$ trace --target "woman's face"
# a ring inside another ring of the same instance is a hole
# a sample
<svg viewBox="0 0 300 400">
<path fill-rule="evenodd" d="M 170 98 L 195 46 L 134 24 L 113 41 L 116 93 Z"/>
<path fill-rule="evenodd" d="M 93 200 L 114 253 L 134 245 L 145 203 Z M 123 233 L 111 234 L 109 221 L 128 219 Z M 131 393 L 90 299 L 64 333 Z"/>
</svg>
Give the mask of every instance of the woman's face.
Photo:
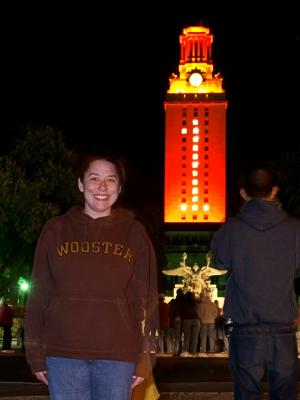
<svg viewBox="0 0 300 400">
<path fill-rule="evenodd" d="M 119 194 L 121 190 L 120 181 L 116 168 L 114 164 L 106 160 L 99 159 L 92 162 L 84 173 L 83 182 L 79 177 L 78 182 L 79 190 L 83 193 L 85 201 L 84 212 L 93 218 L 104 217 L 110 215 L 113 204 L 117 201 Z"/>
</svg>

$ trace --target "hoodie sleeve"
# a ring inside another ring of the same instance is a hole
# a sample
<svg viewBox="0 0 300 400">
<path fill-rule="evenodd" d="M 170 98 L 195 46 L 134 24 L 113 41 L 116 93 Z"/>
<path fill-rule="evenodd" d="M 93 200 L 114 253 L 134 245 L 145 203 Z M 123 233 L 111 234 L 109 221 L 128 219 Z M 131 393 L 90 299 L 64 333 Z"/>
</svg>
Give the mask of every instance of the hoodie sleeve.
<svg viewBox="0 0 300 400">
<path fill-rule="evenodd" d="M 133 276 L 127 289 L 127 294 L 135 315 L 136 321 L 136 326 L 139 331 L 137 336 L 140 338 L 139 355 L 136 365 L 135 375 L 145 377 L 146 379 L 154 365 L 154 360 L 150 360 L 148 354 L 143 351 L 143 331 L 142 326 L 149 325 L 158 327 L 158 311 L 157 304 L 158 300 L 157 275 L 157 264 L 154 249 L 151 240 L 143 227 L 140 233 L 136 235 L 137 239 L 137 247 L 138 251 L 135 264 Z"/>
<path fill-rule="evenodd" d="M 31 278 L 31 291 L 28 297 L 26 306 L 25 323 L 25 343 L 26 359 L 30 366 L 33 373 L 46 370 L 45 357 L 43 350 L 43 340 L 42 342 L 44 322 L 46 317 L 48 301 L 52 286 L 52 278 L 49 270 L 47 244 L 49 242 L 49 238 L 47 226 L 45 226 L 40 235 L 35 251 L 32 275 Z"/>
<path fill-rule="evenodd" d="M 230 235 L 228 231 L 228 226 L 226 222 L 225 224 L 220 227 L 218 231 L 215 232 L 212 238 L 210 245 L 210 250 L 212 254 L 212 267 L 219 269 L 230 269 L 232 263 L 231 256 Z"/>
</svg>

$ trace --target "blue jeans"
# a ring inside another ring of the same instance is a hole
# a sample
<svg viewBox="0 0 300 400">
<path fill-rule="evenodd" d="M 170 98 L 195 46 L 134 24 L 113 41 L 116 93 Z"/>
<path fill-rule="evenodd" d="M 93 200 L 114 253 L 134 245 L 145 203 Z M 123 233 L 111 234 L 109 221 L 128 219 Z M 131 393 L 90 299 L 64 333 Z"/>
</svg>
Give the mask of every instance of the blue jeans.
<svg viewBox="0 0 300 400">
<path fill-rule="evenodd" d="M 183 322 L 183 329 L 184 339 L 182 348 L 182 352 L 187 352 L 194 355 L 197 353 L 197 347 L 199 336 L 200 327 L 200 323 L 199 319 L 184 319 Z"/>
<path fill-rule="evenodd" d="M 239 326 L 233 328 L 230 343 L 229 361 L 234 383 L 235 400 L 261 400 L 263 397 L 263 391 L 261 381 L 265 373 L 268 380 L 269 386 L 269 396 L 270 400 L 297 400 L 297 350 L 295 330 L 292 326 L 281 327 L 267 326 Z"/>
<path fill-rule="evenodd" d="M 169 327 L 159 328 L 158 344 L 159 342 L 159 352 L 164 353 L 171 353 L 173 349 L 171 338 L 171 328 Z"/>
<path fill-rule="evenodd" d="M 216 339 L 215 324 L 213 323 L 201 323 L 200 330 L 200 352 L 207 352 L 207 338 L 209 342 L 209 352 L 214 352 L 215 350 Z"/>
<path fill-rule="evenodd" d="M 178 354 L 181 352 L 182 342 L 182 323 L 181 318 L 179 318 L 172 321 L 171 335 L 173 339 L 173 349 L 176 354 Z"/>
<path fill-rule="evenodd" d="M 49 391 L 51 400 L 129 400 L 131 388 L 134 363 L 109 360 L 84 360 L 55 357 L 46 357 Z"/>
</svg>

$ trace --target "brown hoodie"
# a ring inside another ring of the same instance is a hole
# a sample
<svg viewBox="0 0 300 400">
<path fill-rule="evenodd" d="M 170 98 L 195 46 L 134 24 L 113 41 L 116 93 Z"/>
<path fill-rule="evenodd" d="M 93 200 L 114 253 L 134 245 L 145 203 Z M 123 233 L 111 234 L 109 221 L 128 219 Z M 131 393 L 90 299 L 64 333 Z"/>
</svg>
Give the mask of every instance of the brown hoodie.
<svg viewBox="0 0 300 400">
<path fill-rule="evenodd" d="M 25 344 L 27 360 L 33 372 L 46 370 L 45 356 L 53 356 L 80 359 L 107 359 L 134 362 L 137 366 L 142 353 L 142 320 L 152 317 L 157 304 L 157 268 L 153 247 L 143 225 L 134 218 L 133 213 L 121 208 L 114 209 L 110 216 L 94 219 L 84 213 L 79 206 L 74 206 L 64 215 L 52 218 L 45 225 L 41 233 L 36 248 L 32 276 L 32 290 L 27 302 L 25 324 Z M 143 372 L 136 368 L 135 375 L 144 376 L 149 372 L 147 367 Z"/>
</svg>

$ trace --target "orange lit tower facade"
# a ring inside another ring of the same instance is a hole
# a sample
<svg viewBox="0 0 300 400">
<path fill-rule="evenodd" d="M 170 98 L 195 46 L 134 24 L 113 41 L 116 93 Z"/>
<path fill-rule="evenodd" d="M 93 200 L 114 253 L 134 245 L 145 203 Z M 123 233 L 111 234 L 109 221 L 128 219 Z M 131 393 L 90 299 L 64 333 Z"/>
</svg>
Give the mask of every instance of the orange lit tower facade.
<svg viewBox="0 0 300 400">
<path fill-rule="evenodd" d="M 182 30 L 180 37 L 180 53 L 179 76 L 172 74 L 164 105 L 165 111 L 165 178 L 164 223 L 221 223 L 225 221 L 226 215 L 226 114 L 227 104 L 220 74 L 213 74 L 212 48 L 213 36 L 208 28 L 201 26 L 192 26 Z"/>
</svg>

